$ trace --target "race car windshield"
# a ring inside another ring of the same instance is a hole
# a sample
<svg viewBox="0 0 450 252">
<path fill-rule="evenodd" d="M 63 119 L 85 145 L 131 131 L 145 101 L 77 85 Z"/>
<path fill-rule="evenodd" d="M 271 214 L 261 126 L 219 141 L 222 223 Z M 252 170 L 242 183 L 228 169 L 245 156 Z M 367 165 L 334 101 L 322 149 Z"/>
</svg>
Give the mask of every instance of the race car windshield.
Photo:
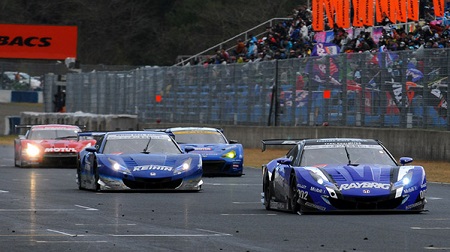
<svg viewBox="0 0 450 252">
<path fill-rule="evenodd" d="M 143 153 L 143 149 L 147 153 L 156 153 L 173 154 L 177 154 L 181 153 L 180 149 L 168 138 L 163 139 L 159 138 L 153 138 L 150 142 L 148 138 L 134 139 L 128 139 L 125 138 L 121 139 L 108 139 L 105 144 L 103 151 L 104 154 L 132 154 Z"/>
<path fill-rule="evenodd" d="M 309 149 L 305 148 L 301 158 L 300 166 L 313 166 L 323 164 L 345 164 L 350 165 L 369 164 L 373 164 L 395 166 L 396 164 L 395 162 L 381 147 L 377 146 L 363 147 L 365 148 L 357 147 L 355 148 L 346 146 L 348 147 L 328 148 L 313 148 Z"/>
<path fill-rule="evenodd" d="M 75 138 L 76 140 L 77 136 L 78 138 L 77 131 L 71 130 L 67 130 L 61 129 L 63 130 L 36 130 L 30 131 L 30 133 L 28 137 L 28 139 L 35 140 L 52 140 L 70 138 Z"/>
<path fill-rule="evenodd" d="M 180 144 L 226 144 L 226 141 L 221 134 L 211 131 L 212 132 L 193 131 L 191 132 L 174 132 L 175 138 L 176 141 Z"/>
</svg>

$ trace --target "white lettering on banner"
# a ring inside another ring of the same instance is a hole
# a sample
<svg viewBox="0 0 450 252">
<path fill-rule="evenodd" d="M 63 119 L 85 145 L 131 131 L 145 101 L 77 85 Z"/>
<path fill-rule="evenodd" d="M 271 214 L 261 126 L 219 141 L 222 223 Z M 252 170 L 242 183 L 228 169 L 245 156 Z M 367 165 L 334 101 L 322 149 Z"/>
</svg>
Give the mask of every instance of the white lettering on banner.
<svg viewBox="0 0 450 252">
<path fill-rule="evenodd" d="M 76 152 L 78 151 L 74 148 L 47 148 L 46 147 L 45 152 Z"/>
<path fill-rule="evenodd" d="M 360 189 L 361 188 L 370 188 L 383 189 L 387 190 L 390 188 L 390 184 L 386 184 L 375 182 L 354 182 L 356 183 L 345 184 L 341 184 L 339 188 L 339 190 Z"/>
</svg>

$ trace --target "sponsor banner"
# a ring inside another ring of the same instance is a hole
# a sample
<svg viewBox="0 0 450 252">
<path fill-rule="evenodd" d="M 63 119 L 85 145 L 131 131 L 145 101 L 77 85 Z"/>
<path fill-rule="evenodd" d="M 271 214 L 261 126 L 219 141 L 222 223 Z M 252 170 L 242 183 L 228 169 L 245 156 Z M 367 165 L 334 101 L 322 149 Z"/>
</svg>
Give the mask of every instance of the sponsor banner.
<svg viewBox="0 0 450 252">
<path fill-rule="evenodd" d="M 419 1 L 415 0 L 407 0 L 407 15 L 409 20 L 415 21 L 419 21 Z"/>
<path fill-rule="evenodd" d="M 323 6 L 323 0 L 312 0 L 312 21 L 313 19 L 312 25 L 312 29 L 315 31 L 323 31 L 324 29 L 324 21 L 323 17 L 324 13 Z"/>
<path fill-rule="evenodd" d="M 77 40 L 78 32 L 76 26 L 58 26 L 36 25 L 0 24 L 0 58 L 40 59 L 48 59 L 63 60 L 67 58 L 76 58 L 77 54 Z"/>
<path fill-rule="evenodd" d="M 434 13 L 436 17 L 442 17 L 444 16 L 445 8 L 445 0 L 433 0 Z"/>
</svg>

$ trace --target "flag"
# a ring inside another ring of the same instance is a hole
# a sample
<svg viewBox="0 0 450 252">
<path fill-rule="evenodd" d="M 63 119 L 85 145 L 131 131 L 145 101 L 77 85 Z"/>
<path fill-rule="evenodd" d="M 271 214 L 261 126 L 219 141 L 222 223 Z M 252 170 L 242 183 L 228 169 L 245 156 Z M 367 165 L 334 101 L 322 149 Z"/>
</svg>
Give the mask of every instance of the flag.
<svg viewBox="0 0 450 252">
<path fill-rule="evenodd" d="M 409 64 L 408 62 L 406 73 L 407 78 L 410 78 L 412 82 L 417 82 L 421 80 L 424 76 L 422 72 L 416 68 L 414 64 L 410 62 Z"/>
<path fill-rule="evenodd" d="M 334 55 L 338 54 L 340 51 L 340 47 L 337 45 L 333 43 L 316 43 L 318 44 L 314 45 L 311 56 L 317 56 Z"/>
</svg>

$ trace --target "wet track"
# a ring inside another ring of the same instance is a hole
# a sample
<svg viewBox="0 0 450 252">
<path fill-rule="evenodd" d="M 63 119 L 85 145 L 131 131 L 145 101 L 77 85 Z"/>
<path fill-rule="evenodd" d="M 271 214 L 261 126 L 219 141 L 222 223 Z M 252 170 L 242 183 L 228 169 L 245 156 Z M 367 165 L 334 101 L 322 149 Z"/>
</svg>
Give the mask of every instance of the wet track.
<svg viewBox="0 0 450 252">
<path fill-rule="evenodd" d="M 13 151 L 11 146 L 0 146 L 0 251 L 192 251 L 405 251 L 450 250 L 450 201 L 448 195 L 450 185 L 429 183 L 427 212 L 420 214 L 367 214 L 297 215 L 281 212 L 264 210 L 260 202 L 261 194 L 261 173 L 259 169 L 245 169 L 245 175 L 241 177 L 204 178 L 204 189 L 198 193 L 142 192 L 101 192 L 81 191 L 77 189 L 74 169 L 17 168 L 13 167 Z"/>
</svg>

